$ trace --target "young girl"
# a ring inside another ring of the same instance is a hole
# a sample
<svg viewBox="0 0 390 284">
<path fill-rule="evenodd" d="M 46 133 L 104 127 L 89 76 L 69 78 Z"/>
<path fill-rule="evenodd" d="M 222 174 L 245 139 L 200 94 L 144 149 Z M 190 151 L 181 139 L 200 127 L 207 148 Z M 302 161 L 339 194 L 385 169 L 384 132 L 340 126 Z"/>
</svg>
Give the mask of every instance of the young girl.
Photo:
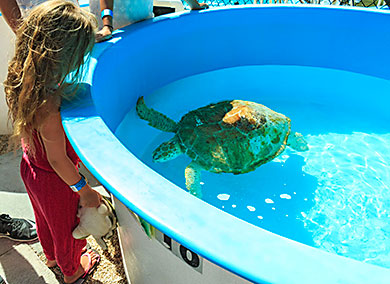
<svg viewBox="0 0 390 284">
<path fill-rule="evenodd" d="M 13 123 L 13 141 L 22 141 L 23 155 L 21 166 L 21 175 L 32 203 L 36 220 L 38 235 L 49 267 L 59 266 L 63 272 L 65 283 L 80 283 L 99 262 L 99 255 L 91 250 L 85 251 L 86 241 L 73 239 L 72 233 L 78 222 L 76 215 L 79 205 L 87 207 L 95 207 L 100 204 L 101 196 L 88 185 L 78 171 L 79 160 L 66 137 L 63 129 L 59 110 L 61 99 L 65 97 L 65 78 L 70 72 L 74 71 L 72 78 L 77 78 L 85 57 L 91 50 L 95 39 L 96 21 L 92 15 L 83 11 L 73 3 L 59 0 L 45 2 L 32 10 L 16 31 L 17 40 L 15 54 L 9 65 L 7 78 L 4 84 L 10 119 Z"/>
</svg>

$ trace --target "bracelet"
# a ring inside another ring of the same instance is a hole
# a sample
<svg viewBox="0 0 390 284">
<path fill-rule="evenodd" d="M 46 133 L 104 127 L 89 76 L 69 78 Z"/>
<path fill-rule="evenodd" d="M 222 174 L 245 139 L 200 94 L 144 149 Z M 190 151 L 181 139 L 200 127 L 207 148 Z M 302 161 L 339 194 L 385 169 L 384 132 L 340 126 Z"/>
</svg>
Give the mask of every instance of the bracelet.
<svg viewBox="0 0 390 284">
<path fill-rule="evenodd" d="M 70 185 L 70 188 L 75 192 L 77 192 L 81 190 L 87 183 L 84 176 L 81 174 L 80 173 L 81 178 L 80 179 L 76 184 L 72 185 Z"/>
<path fill-rule="evenodd" d="M 113 11 L 110 9 L 105 9 L 101 11 L 101 16 L 102 20 L 105 16 L 111 16 L 113 19 Z"/>
</svg>

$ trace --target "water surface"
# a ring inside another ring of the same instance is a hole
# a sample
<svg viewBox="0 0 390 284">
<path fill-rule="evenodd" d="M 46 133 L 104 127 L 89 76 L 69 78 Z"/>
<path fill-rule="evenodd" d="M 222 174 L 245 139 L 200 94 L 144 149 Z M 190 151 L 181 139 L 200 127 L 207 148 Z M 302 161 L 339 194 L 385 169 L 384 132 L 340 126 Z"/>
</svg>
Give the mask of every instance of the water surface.
<svg viewBox="0 0 390 284">
<path fill-rule="evenodd" d="M 202 173 L 203 200 L 218 208 L 255 225 L 296 241 L 359 260 L 390 268 L 390 110 L 390 81 L 344 71 L 319 68 L 291 66 L 248 66 L 219 70 L 189 77 L 168 85 L 145 98 L 146 104 L 167 115 L 177 121 L 189 111 L 213 102 L 230 99 L 250 100 L 263 104 L 291 118 L 293 131 L 302 132 L 309 144 L 310 150 L 302 153 L 287 148 L 279 157 L 250 173 L 241 175 Z M 171 138 L 174 134 L 162 132 L 147 125 L 132 109 L 123 120 L 115 133 L 126 147 L 145 163 L 163 176 L 185 189 L 184 170 L 191 160 L 184 155 L 165 163 L 152 163 L 152 151 L 161 143 Z"/>
</svg>

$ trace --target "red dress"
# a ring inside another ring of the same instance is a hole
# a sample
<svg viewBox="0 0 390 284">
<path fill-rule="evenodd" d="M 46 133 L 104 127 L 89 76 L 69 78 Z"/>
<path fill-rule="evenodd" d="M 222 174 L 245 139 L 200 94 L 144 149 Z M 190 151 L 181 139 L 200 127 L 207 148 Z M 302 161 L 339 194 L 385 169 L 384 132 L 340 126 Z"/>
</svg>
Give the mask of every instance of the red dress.
<svg viewBox="0 0 390 284">
<path fill-rule="evenodd" d="M 20 169 L 22 178 L 33 207 L 37 229 L 38 236 L 44 252 L 48 260 L 56 260 L 64 275 L 71 276 L 76 272 L 80 264 L 81 253 L 86 244 L 86 240 L 73 239 L 72 232 L 77 225 L 79 221 L 76 215 L 78 210 L 79 194 L 72 191 L 68 185 L 60 178 L 49 164 L 43 144 L 37 131 L 33 131 L 33 140 L 36 150 L 35 156 L 31 155 L 28 150 L 28 146 L 23 148 L 23 156 Z M 74 164 L 76 168 L 80 160 L 67 139 L 65 137 L 67 154 Z"/>
</svg>

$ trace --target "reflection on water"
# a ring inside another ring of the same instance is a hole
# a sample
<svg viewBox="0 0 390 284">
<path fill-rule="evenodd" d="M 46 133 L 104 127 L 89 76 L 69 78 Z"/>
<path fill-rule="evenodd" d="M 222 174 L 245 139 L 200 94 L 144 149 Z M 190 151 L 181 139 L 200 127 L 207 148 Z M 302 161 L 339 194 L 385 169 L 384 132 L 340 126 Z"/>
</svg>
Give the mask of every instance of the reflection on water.
<svg viewBox="0 0 390 284">
<path fill-rule="evenodd" d="M 215 102 L 228 99 L 241 99 L 261 103 L 291 118 L 293 131 L 301 132 L 309 144 L 310 150 L 306 152 L 297 152 L 288 148 L 276 159 L 247 174 L 238 175 L 203 172 L 201 182 L 204 200 L 214 206 L 248 222 L 288 238 L 332 252 L 359 260 L 390 268 L 390 128 L 389 124 L 390 82 L 372 77 L 341 71 L 317 68 L 290 66 L 252 66 L 220 70 L 187 78 L 173 83 L 144 98 L 147 104 L 177 121 L 190 110 Z M 183 155 L 165 163 L 152 163 L 151 154 L 158 145 L 172 137 L 173 133 L 164 133 L 149 126 L 131 110 L 116 131 L 118 138 L 142 161 L 166 178 L 185 189 L 184 170 L 191 160 Z"/>
<path fill-rule="evenodd" d="M 311 232 L 315 245 L 324 249 L 359 260 L 390 267 L 390 208 L 390 134 L 377 134 L 355 133 L 350 135 L 334 134 L 330 133 L 326 135 L 308 136 L 308 141 L 312 146 L 310 152 L 300 154 L 305 158 L 304 172 L 317 178 L 317 187 L 314 193 L 314 206 L 302 214 L 302 220 L 306 228 Z"/>
</svg>

